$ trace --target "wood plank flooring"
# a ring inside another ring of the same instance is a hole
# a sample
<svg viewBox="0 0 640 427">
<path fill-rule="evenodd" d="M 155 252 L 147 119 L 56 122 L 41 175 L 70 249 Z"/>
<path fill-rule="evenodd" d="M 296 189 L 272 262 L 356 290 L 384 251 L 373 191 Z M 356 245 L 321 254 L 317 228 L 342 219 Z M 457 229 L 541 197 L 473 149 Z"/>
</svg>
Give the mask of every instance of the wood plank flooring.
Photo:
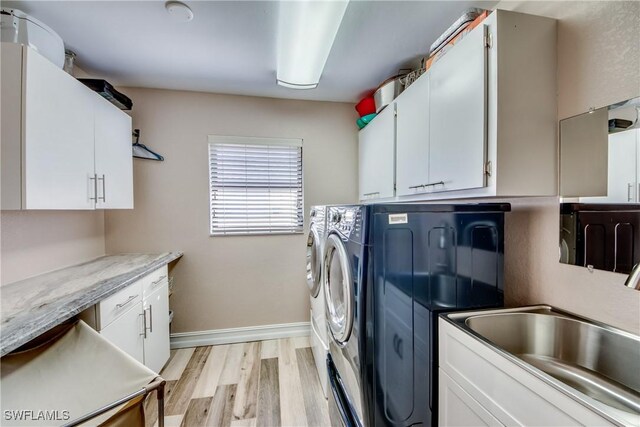
<svg viewBox="0 0 640 427">
<path fill-rule="evenodd" d="M 165 390 L 165 426 L 224 426 L 242 427 L 267 426 L 329 426 L 328 407 L 321 388 L 308 337 L 296 338 L 172 350 L 170 359 L 160 375 L 168 381 Z M 147 427 L 157 426 L 157 400 L 154 392 L 145 403 Z"/>
</svg>

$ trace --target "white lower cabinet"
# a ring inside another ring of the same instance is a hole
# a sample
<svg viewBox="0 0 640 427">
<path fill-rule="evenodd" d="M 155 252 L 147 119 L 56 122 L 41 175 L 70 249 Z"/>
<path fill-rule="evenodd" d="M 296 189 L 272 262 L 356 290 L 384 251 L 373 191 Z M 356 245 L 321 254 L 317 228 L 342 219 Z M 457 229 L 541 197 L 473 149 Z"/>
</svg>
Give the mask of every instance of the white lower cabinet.
<svg viewBox="0 0 640 427">
<path fill-rule="evenodd" d="M 144 343 L 142 314 L 140 308 L 140 302 L 131 308 L 125 313 L 118 318 L 103 329 L 98 332 L 122 350 L 140 362 L 144 364 Z"/>
<path fill-rule="evenodd" d="M 443 426 L 476 425 L 564 426 L 603 426 L 618 425 L 581 403 L 575 400 L 513 362 L 487 345 L 446 321 L 439 318 L 439 385 L 438 424 Z"/>
<path fill-rule="evenodd" d="M 135 282 L 80 314 L 80 318 L 119 348 L 155 372 L 160 372 L 170 356 L 169 323 L 169 294 L 167 265 Z"/>
<path fill-rule="evenodd" d="M 168 289 L 168 283 L 165 281 L 156 291 L 144 299 L 143 306 L 144 326 L 146 330 L 144 336 L 144 361 L 145 365 L 154 371 L 159 372 L 169 358 L 170 353 L 169 332 L 169 312 Z"/>
<path fill-rule="evenodd" d="M 457 426 L 461 427 L 476 426 L 501 426 L 503 425 L 454 381 L 441 369 L 439 369 L 439 388 L 440 410 L 440 417 L 439 424 L 445 426 Z"/>
</svg>

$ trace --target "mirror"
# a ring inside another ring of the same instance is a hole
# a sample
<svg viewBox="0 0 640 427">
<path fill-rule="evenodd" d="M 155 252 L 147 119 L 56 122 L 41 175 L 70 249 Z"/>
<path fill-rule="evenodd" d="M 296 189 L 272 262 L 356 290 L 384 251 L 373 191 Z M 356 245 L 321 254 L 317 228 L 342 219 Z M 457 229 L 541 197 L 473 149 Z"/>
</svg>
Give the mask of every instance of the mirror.
<svg viewBox="0 0 640 427">
<path fill-rule="evenodd" d="M 628 274 L 640 259 L 640 96 L 560 121 L 560 262 L 592 268 Z"/>
</svg>

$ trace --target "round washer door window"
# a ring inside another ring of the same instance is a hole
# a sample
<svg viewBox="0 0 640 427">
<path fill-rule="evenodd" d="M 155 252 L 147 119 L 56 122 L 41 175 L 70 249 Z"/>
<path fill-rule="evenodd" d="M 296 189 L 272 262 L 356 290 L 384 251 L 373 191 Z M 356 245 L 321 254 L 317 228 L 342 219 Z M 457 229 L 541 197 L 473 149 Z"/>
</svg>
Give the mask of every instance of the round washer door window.
<svg viewBox="0 0 640 427">
<path fill-rule="evenodd" d="M 306 272 L 307 284 L 310 291 L 311 297 L 317 297 L 320 289 L 321 279 L 321 261 L 322 255 L 320 252 L 320 239 L 317 230 L 312 225 L 307 240 L 306 268 L 307 274 Z"/>
<path fill-rule="evenodd" d="M 325 244 L 324 263 L 325 278 L 324 282 L 325 298 L 327 310 L 327 319 L 332 336 L 338 344 L 343 345 L 348 339 L 351 332 L 353 320 L 354 297 L 351 289 L 352 283 L 351 271 L 347 253 L 344 245 L 340 238 L 335 234 L 330 234 Z"/>
</svg>

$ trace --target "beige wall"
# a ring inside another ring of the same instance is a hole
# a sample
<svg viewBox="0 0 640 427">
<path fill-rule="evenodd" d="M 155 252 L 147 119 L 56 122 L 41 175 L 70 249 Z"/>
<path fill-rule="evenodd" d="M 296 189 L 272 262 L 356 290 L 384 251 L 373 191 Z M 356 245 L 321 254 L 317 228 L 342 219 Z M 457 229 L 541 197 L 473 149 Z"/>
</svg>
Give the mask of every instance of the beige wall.
<svg viewBox="0 0 640 427">
<path fill-rule="evenodd" d="M 516 2 L 504 1 L 498 4 L 498 8 L 558 18 L 558 120 L 587 111 L 591 107 L 600 107 L 640 95 L 640 2 L 532 2 Z M 558 239 L 559 207 L 557 198 L 511 200 L 514 210 L 506 217 L 506 304 L 548 303 L 640 334 L 640 292 L 623 287 L 624 275 L 599 271 L 589 273 L 585 268 L 559 264 Z"/>
<path fill-rule="evenodd" d="M 100 211 L 3 211 L 0 215 L 0 281 L 2 285 L 66 266 L 71 265 L 104 255 L 105 251 L 104 228 L 104 213 Z"/>
<path fill-rule="evenodd" d="M 309 102 L 160 90 L 122 88 L 134 101 L 133 122 L 142 132 L 142 142 L 166 157 L 164 162 L 134 160 L 135 206 L 134 211 L 110 211 L 106 213 L 106 247 L 108 253 L 142 251 L 182 250 L 186 254 L 175 267 L 176 291 L 171 300 L 175 315 L 173 332 L 192 331 L 305 321 L 309 319 L 308 293 L 305 281 L 305 255 L 306 235 L 235 237 L 209 237 L 209 199 L 207 134 L 271 137 L 303 138 L 305 211 L 313 204 L 354 202 L 357 197 L 357 138 L 355 122 L 356 114 L 351 105 L 337 103 Z"/>
</svg>

